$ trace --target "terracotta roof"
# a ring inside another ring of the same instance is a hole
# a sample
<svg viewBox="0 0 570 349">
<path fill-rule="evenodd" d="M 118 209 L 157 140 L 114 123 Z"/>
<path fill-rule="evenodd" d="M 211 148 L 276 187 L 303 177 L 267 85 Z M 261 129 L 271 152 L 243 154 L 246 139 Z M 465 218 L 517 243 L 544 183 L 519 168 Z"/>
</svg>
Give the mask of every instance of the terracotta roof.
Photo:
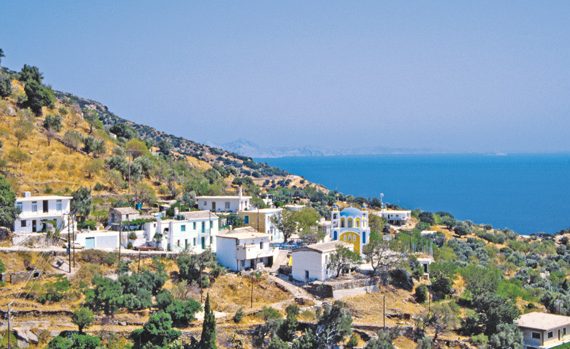
<svg viewBox="0 0 570 349">
<path fill-rule="evenodd" d="M 544 330 L 548 330 L 556 328 L 570 325 L 570 317 L 560 315 L 545 313 L 535 312 L 522 315 L 516 322 L 518 326 L 531 329 Z"/>
</svg>

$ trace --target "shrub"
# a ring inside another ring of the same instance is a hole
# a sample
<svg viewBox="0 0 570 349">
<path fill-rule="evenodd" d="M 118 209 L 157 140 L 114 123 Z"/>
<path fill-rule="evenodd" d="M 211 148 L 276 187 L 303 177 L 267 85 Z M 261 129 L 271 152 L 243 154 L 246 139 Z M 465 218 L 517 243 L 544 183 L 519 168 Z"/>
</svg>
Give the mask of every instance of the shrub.
<svg viewBox="0 0 570 349">
<path fill-rule="evenodd" d="M 78 222 L 77 225 L 78 229 L 82 229 L 96 230 L 96 221 L 92 220 L 86 220 L 82 222 Z"/>
<path fill-rule="evenodd" d="M 240 307 L 236 312 L 233 317 L 233 321 L 236 323 L 240 323 L 242 320 L 244 316 L 244 312 L 242 307 Z"/>
<path fill-rule="evenodd" d="M 410 291 L 412 290 L 414 285 L 413 280 L 410 274 L 407 270 L 400 268 L 396 268 L 398 269 L 391 270 L 389 273 L 392 285 L 396 287 L 404 289 Z"/>
<path fill-rule="evenodd" d="M 419 303 L 423 303 L 427 300 L 428 294 L 428 289 L 426 285 L 421 285 L 416 288 L 414 296 L 415 300 Z"/>
</svg>

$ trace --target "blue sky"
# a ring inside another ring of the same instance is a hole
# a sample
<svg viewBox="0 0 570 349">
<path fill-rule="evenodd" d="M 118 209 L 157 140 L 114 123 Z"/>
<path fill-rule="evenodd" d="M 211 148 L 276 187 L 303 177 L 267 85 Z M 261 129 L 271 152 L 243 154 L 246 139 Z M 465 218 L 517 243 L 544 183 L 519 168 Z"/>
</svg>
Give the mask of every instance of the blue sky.
<svg viewBox="0 0 570 349">
<path fill-rule="evenodd" d="M 570 151 L 570 1 L 417 1 L 199 1 L 15 1 L 0 1 L 0 46 L 7 53 L 2 65 L 19 70 L 24 63 L 40 66 L 48 83 L 55 88 L 101 101 L 120 116 L 198 141 L 220 143 L 243 137 L 264 146 L 308 145 L 335 148 L 382 146 L 473 152 L 547 152 Z"/>
</svg>

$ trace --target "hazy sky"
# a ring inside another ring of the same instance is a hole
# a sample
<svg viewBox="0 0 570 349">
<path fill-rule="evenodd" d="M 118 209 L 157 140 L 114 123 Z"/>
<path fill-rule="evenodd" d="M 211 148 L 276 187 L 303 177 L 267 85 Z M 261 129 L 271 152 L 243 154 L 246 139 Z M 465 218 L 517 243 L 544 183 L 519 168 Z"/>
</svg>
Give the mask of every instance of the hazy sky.
<svg viewBox="0 0 570 349">
<path fill-rule="evenodd" d="M 24 63 L 40 66 L 48 83 L 56 88 L 100 101 L 120 116 L 198 141 L 220 143 L 243 137 L 264 146 L 310 145 L 337 148 L 372 146 L 401 147 L 461 151 L 570 151 L 570 1 L 330 1 L 89 1 L 1 0 L 0 5 L 0 46 L 7 54 L 2 64 L 18 71 Z"/>
</svg>

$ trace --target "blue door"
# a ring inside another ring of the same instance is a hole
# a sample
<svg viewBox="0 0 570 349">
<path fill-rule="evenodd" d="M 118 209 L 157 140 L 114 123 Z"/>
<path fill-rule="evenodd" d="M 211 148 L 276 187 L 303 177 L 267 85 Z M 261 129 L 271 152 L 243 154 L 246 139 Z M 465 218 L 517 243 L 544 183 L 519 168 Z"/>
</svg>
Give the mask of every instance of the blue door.
<svg viewBox="0 0 570 349">
<path fill-rule="evenodd" d="M 95 239 L 94 237 L 90 237 L 85 239 L 85 248 L 88 249 L 94 249 L 95 247 Z"/>
</svg>

